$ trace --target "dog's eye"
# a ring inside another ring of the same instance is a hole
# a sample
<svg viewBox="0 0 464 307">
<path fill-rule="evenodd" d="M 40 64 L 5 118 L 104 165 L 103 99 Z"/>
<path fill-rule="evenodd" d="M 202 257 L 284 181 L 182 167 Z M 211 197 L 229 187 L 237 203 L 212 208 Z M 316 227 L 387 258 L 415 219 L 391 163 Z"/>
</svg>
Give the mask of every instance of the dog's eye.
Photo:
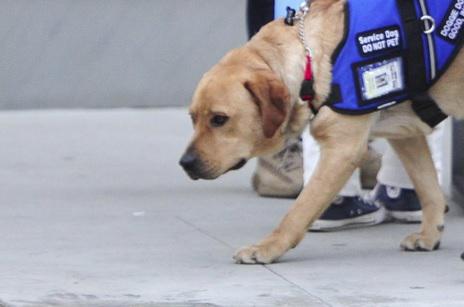
<svg viewBox="0 0 464 307">
<path fill-rule="evenodd" d="M 228 116 L 219 115 L 215 115 L 211 118 L 210 122 L 213 127 L 220 127 L 222 126 L 227 122 L 229 118 Z"/>
</svg>

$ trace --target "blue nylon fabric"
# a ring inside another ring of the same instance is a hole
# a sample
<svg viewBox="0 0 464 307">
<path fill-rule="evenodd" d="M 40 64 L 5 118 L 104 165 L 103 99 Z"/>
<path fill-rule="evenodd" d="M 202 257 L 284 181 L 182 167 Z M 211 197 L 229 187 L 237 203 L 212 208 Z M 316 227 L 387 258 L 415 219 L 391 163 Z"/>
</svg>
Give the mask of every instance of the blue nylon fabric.
<svg viewBox="0 0 464 307">
<path fill-rule="evenodd" d="M 430 51 L 427 38 L 424 34 L 422 37 L 422 43 L 424 50 L 424 64 L 426 68 L 425 70 L 426 72 L 426 77 L 429 82 L 431 78 L 431 72 L 430 67 L 431 69 L 430 62 Z M 420 1 L 415 1 L 416 12 L 421 12 L 421 8 L 419 2 Z M 447 0 L 445 0 L 446 3 Z M 431 1 L 426 1 L 429 2 Z"/>
<path fill-rule="evenodd" d="M 357 34 L 370 30 L 383 28 L 387 26 L 399 26 L 401 30 L 400 40 L 404 47 L 407 47 L 401 23 L 401 19 L 396 5 L 396 1 L 380 1 L 376 0 L 362 1 L 353 0 L 347 2 L 349 15 L 349 29 L 346 41 L 342 49 L 333 66 L 333 84 L 339 85 L 342 101 L 335 102 L 332 106 L 334 109 L 351 112 L 357 111 L 364 112 L 368 110 L 375 110 L 380 105 L 391 102 L 392 99 L 378 101 L 364 105 L 359 105 L 361 98 L 355 88 L 356 84 L 355 80 L 358 76 L 353 71 L 352 64 L 366 61 L 373 58 L 377 58 L 379 56 L 369 57 L 362 57 L 356 44 L 357 38 Z M 398 99 L 405 99 L 406 95 L 402 94 Z"/>
<path fill-rule="evenodd" d="M 360 76 L 353 64 L 367 62 L 378 62 L 395 55 L 402 56 L 403 79 L 406 83 L 406 64 L 404 60 L 404 56 L 400 53 L 409 47 L 406 40 L 400 14 L 397 5 L 397 1 L 391 0 L 370 0 L 366 1 L 356 0 L 348 0 L 347 4 L 349 15 L 347 15 L 349 27 L 346 39 L 333 65 L 333 84 L 339 86 L 341 101 L 333 101 L 330 106 L 335 110 L 342 113 L 359 114 L 376 111 L 381 108 L 393 106 L 410 98 L 407 88 L 403 91 L 399 91 L 377 98 L 362 100 L 361 93 Z M 433 35 L 436 56 L 438 76 L 445 69 L 452 58 L 456 45 L 442 38 L 439 34 L 439 27 L 446 16 L 451 5 L 455 4 L 455 0 L 427 0 L 427 9 L 430 15 L 435 19 L 437 28 Z M 399 27 L 401 47 L 396 50 L 386 50 L 373 54 L 361 54 L 356 43 L 358 34 L 392 26 Z M 275 18 L 286 17 L 286 6 L 297 9 L 302 1 L 298 0 L 275 0 Z M 436 80 L 431 80 L 430 73 L 429 49 L 426 36 L 423 35 L 425 63 L 427 74 L 427 79 L 430 85 Z M 419 4 L 416 0 L 416 8 L 418 16 L 422 16 Z"/>
<path fill-rule="evenodd" d="M 447 13 L 450 5 L 454 4 L 454 1 L 447 0 L 443 0 L 435 1 L 428 0 L 426 3 L 427 10 L 429 15 L 435 19 L 436 23 L 436 31 L 432 34 L 434 42 L 434 47 L 436 55 L 436 61 L 437 73 L 443 71 L 446 67 L 453 54 L 455 49 L 455 45 L 448 42 L 442 38 L 439 34 L 439 28 Z M 427 74 L 427 80 L 431 83 L 433 82 L 432 78 L 430 74 L 430 60 L 428 42 L 426 35 L 423 35 L 423 43 L 425 54 L 425 62 Z M 419 3 L 416 0 L 416 8 L 417 12 L 421 12 Z"/>
<path fill-rule="evenodd" d="M 433 35 L 435 43 L 435 46 L 438 70 L 441 71 L 445 68 L 455 49 L 456 46 L 445 40 L 439 35 L 439 31 L 440 25 L 446 16 L 449 6 L 453 4 L 455 1 L 446 0 L 432 1 L 428 0 L 427 5 L 429 14 L 437 21 L 437 29 Z"/>
</svg>

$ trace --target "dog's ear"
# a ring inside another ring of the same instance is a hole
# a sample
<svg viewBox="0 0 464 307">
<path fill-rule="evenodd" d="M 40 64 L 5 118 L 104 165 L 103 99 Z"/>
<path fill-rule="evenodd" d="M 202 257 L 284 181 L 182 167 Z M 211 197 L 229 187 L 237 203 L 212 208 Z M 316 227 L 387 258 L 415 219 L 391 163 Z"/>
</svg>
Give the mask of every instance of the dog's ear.
<svg viewBox="0 0 464 307">
<path fill-rule="evenodd" d="M 289 94 L 287 88 L 280 79 L 279 80 L 272 72 L 264 72 L 255 73 L 252 79 L 245 82 L 244 85 L 253 97 L 260 110 L 261 117 L 263 125 L 263 129 L 265 137 L 272 138 L 278 129 L 284 122 L 288 112 L 289 104 Z"/>
</svg>

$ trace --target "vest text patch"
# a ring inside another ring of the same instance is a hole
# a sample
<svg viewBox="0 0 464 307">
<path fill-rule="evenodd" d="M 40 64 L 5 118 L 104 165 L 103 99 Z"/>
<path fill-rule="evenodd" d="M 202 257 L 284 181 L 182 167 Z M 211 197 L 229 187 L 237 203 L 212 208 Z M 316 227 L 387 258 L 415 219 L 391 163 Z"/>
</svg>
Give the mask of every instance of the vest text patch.
<svg viewBox="0 0 464 307">
<path fill-rule="evenodd" d="M 454 43 L 459 41 L 463 34 L 464 22 L 464 0 L 454 0 L 454 4 L 451 7 L 441 25 L 439 31 L 441 37 L 446 40 Z"/>
<path fill-rule="evenodd" d="M 385 28 L 377 29 L 357 34 L 356 41 L 360 54 L 364 56 L 369 56 L 388 51 L 401 50 L 401 32 L 399 26 L 390 26 Z"/>
</svg>

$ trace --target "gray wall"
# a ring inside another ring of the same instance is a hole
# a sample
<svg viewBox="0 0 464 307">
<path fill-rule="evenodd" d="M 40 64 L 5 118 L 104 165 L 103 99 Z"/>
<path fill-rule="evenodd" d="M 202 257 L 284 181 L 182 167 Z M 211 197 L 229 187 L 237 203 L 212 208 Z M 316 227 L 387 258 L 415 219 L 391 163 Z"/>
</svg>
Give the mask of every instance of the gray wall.
<svg viewBox="0 0 464 307">
<path fill-rule="evenodd" d="M 0 0 L 0 109 L 35 108 L 133 107 L 170 106 L 184 105 L 188 103 L 196 83 L 203 73 L 230 49 L 243 43 L 246 39 L 245 22 L 245 0 L 42 0 Z"/>
</svg>

